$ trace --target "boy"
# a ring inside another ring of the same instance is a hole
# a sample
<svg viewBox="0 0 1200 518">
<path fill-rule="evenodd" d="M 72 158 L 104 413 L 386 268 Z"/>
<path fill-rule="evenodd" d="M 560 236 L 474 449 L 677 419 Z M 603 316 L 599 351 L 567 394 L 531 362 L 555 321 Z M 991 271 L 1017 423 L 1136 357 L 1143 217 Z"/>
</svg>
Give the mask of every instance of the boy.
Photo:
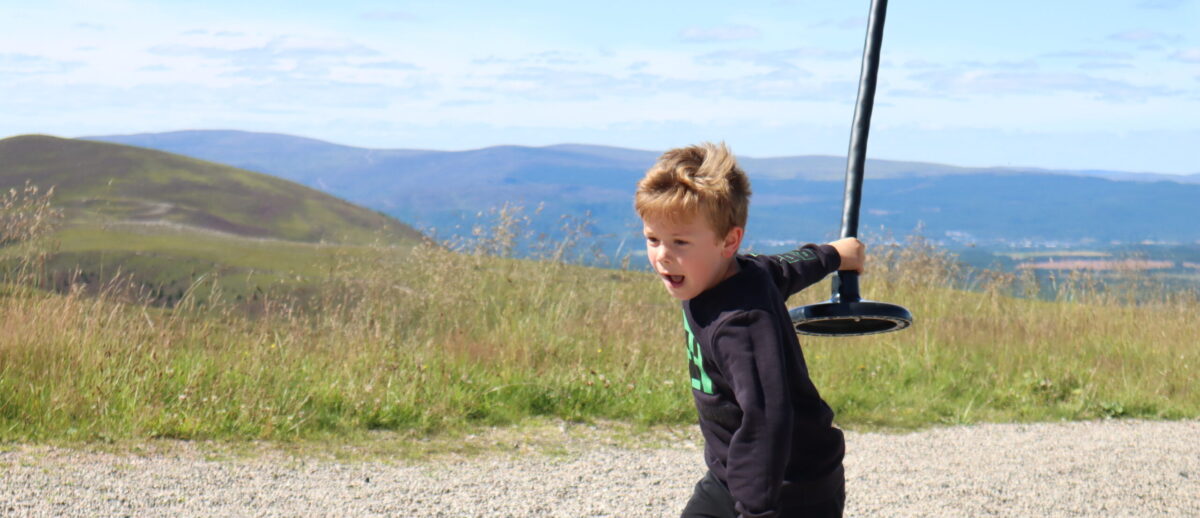
<svg viewBox="0 0 1200 518">
<path fill-rule="evenodd" d="M 785 303 L 787 297 L 839 269 L 862 271 L 865 247 L 854 237 L 823 245 L 808 245 L 778 256 L 737 255 L 746 223 L 750 192 L 749 181 L 726 147 L 707 143 L 665 152 L 638 184 L 634 206 L 643 222 L 649 261 L 670 294 L 682 302 L 692 386 L 705 446 L 705 459 L 709 472 L 697 485 L 683 513 L 683 517 L 768 517 L 841 516 L 845 499 L 843 466 L 844 442 L 841 431 L 832 426 L 833 413 L 812 384 Z"/>
</svg>

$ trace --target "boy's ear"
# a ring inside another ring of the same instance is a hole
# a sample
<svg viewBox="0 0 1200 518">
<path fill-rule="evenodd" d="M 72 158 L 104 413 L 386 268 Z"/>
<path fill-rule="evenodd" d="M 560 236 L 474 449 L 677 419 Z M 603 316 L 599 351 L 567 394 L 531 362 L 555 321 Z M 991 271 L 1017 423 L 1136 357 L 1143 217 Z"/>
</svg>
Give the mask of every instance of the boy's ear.
<svg viewBox="0 0 1200 518">
<path fill-rule="evenodd" d="M 722 247 L 722 256 L 726 258 L 732 258 L 737 252 L 740 247 L 740 244 L 744 235 L 744 228 L 735 226 L 736 227 L 731 228 L 721 243 Z"/>
</svg>

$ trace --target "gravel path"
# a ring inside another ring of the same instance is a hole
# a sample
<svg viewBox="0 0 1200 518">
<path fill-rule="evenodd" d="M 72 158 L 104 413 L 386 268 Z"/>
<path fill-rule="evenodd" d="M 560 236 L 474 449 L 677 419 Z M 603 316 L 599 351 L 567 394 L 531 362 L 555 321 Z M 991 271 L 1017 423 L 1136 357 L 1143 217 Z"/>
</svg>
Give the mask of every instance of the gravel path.
<svg viewBox="0 0 1200 518">
<path fill-rule="evenodd" d="M 153 454 L 111 453 L 12 444 L 0 451 L 0 516 L 388 516 L 643 517 L 676 516 L 703 470 L 694 434 L 667 448 L 623 448 L 606 445 L 567 448 L 566 453 L 493 453 L 472 457 L 445 457 L 431 462 L 339 461 L 313 456 L 294 456 L 275 450 L 212 460 L 211 454 L 184 443 Z M 907 434 L 847 433 L 848 516 L 1200 516 L 1200 421 L 1165 422 L 1107 421 L 1078 423 L 949 427 Z"/>
</svg>

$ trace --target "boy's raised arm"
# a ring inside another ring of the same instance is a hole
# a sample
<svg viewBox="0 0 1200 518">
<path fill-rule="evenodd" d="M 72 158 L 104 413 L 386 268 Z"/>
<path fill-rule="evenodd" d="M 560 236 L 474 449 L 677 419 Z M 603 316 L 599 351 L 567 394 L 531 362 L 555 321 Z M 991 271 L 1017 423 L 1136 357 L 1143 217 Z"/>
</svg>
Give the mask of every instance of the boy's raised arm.
<svg viewBox="0 0 1200 518">
<path fill-rule="evenodd" d="M 837 250 L 829 245 L 807 244 L 797 249 L 780 254 L 765 256 L 771 260 L 762 262 L 770 273 L 775 284 L 785 298 L 819 281 L 832 272 L 837 270 L 840 265 L 840 257 Z"/>
<path fill-rule="evenodd" d="M 769 269 L 778 288 L 787 297 L 821 280 L 828 274 L 838 270 L 853 270 L 862 273 L 865 256 L 865 246 L 856 238 L 845 238 L 830 243 L 821 245 L 807 244 L 795 250 L 781 254 L 768 256 L 774 260 L 769 262 Z"/>
</svg>

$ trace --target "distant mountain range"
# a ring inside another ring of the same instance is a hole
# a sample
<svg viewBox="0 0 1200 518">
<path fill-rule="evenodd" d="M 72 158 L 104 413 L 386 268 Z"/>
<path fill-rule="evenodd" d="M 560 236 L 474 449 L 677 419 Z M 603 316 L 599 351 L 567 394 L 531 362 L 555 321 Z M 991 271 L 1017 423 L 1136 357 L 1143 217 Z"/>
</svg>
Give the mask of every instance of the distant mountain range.
<svg viewBox="0 0 1200 518">
<path fill-rule="evenodd" d="M 543 147 L 502 146 L 457 152 L 406 149 L 380 150 L 351 147 L 293 136 L 232 131 L 185 131 L 85 138 L 167 151 L 286 178 L 383 212 L 442 237 L 468 231 L 478 213 L 508 202 L 532 208 L 543 204 L 543 214 L 580 216 L 588 212 L 597 231 L 611 236 L 611 246 L 623 239 L 638 243 L 640 228 L 630 206 L 635 183 L 659 152 L 572 144 Z M 903 236 L 920 226 L 926 236 L 951 243 L 1006 244 L 1028 242 L 1084 245 L 1145 241 L 1200 243 L 1200 174 L 1182 176 L 1099 171 L 1066 171 L 1008 168 L 969 168 L 929 163 L 868 160 L 860 226 L 864 234 L 880 230 Z M 831 239 L 839 229 L 845 159 L 826 155 L 770 158 L 739 157 L 739 161 L 751 176 L 754 193 L 748 239 L 757 249 L 770 249 L 790 242 Z M 557 223 L 551 218 L 540 225 L 551 232 Z"/>
</svg>

